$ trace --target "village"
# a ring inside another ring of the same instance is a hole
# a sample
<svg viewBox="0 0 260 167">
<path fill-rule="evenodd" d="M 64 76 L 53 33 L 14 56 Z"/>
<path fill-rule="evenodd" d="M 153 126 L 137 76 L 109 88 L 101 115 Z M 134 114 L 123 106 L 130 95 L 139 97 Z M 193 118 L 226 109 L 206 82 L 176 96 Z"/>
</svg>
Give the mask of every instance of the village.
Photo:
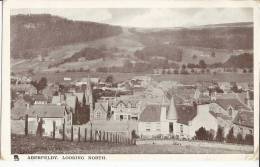
<svg viewBox="0 0 260 167">
<path fill-rule="evenodd" d="M 85 138 L 93 139 L 92 130 L 117 133 L 130 139 L 134 139 L 136 145 L 163 143 L 176 140 L 187 141 L 207 141 L 248 145 L 253 145 L 254 121 L 254 99 L 253 84 L 250 82 L 237 82 L 203 81 L 192 84 L 187 84 L 172 80 L 168 80 L 156 81 L 147 75 L 137 75 L 131 79 L 118 82 L 114 81 L 113 75 L 108 75 L 105 79 L 90 77 L 86 74 L 86 77 L 75 80 L 68 76 L 63 78 L 63 82 L 59 83 L 52 83 L 43 77 L 38 81 L 34 81 L 28 77 L 18 77 L 12 76 L 11 93 L 11 130 L 12 134 L 25 134 L 25 120 L 28 119 L 27 128 L 28 133 L 35 136 L 53 137 L 56 131 L 55 138 L 63 138 L 64 129 L 66 130 L 65 138 L 70 138 L 73 127 L 75 128 L 74 133 L 78 135 L 77 130 L 84 134 L 83 129 L 89 130 L 88 134 L 85 134 Z M 76 135 L 74 139 L 82 137 Z M 55 123 L 55 131 L 53 127 Z"/>
</svg>

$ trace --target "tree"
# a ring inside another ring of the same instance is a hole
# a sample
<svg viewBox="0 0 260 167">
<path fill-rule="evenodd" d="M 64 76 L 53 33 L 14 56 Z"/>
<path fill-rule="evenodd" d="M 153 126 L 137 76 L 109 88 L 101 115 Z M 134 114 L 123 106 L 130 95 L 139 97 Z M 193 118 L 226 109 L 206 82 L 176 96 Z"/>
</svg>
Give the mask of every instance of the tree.
<svg viewBox="0 0 260 167">
<path fill-rule="evenodd" d="M 106 82 L 111 83 L 111 85 L 114 81 L 114 79 L 113 75 L 109 75 L 109 77 L 108 75 L 105 81 Z"/>
<path fill-rule="evenodd" d="M 82 103 L 83 103 L 83 106 L 86 106 L 86 97 L 84 92 Z"/>
<path fill-rule="evenodd" d="M 238 133 L 236 138 L 236 142 L 239 144 L 243 144 L 244 140 L 243 142 L 243 137 L 241 133 Z"/>
<path fill-rule="evenodd" d="M 179 72 L 176 68 L 174 71 L 174 74 L 179 74 Z"/>
<path fill-rule="evenodd" d="M 229 143 L 235 143 L 236 140 L 235 139 L 233 127 L 229 130 L 229 132 L 226 137 L 226 142 Z"/>
<path fill-rule="evenodd" d="M 216 137 L 216 141 L 221 142 L 225 141 L 224 140 L 224 135 L 223 128 L 220 126 L 218 126 Z"/>
<path fill-rule="evenodd" d="M 36 88 L 37 92 L 38 95 L 40 92 L 41 91 L 47 86 L 47 79 L 44 77 L 42 77 L 38 82 L 36 81 L 32 81 L 31 84 L 32 85 Z"/>
<path fill-rule="evenodd" d="M 207 132 L 205 128 L 203 127 L 199 128 L 196 132 L 195 130 L 195 135 L 196 139 L 201 140 L 206 140 L 207 138 Z"/>
<path fill-rule="evenodd" d="M 207 68 L 207 65 L 204 60 L 200 60 L 199 63 L 199 67 L 201 68 L 205 68 L 203 69 Z"/>
<path fill-rule="evenodd" d="M 247 134 L 245 137 L 245 144 L 252 145 L 254 144 L 254 138 L 252 134 Z"/>
</svg>

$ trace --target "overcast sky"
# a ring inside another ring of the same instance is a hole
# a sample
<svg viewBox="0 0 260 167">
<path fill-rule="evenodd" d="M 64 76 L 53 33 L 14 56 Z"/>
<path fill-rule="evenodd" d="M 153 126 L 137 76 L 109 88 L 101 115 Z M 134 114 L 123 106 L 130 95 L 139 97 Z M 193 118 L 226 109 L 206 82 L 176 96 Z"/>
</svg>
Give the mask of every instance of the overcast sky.
<svg viewBox="0 0 260 167">
<path fill-rule="evenodd" d="M 189 26 L 193 26 L 211 24 L 227 23 L 240 22 L 253 22 L 253 10 L 249 8 L 191 8 L 187 9 L 162 8 L 135 8 L 119 9 L 111 8 L 109 9 L 16 9 L 12 11 L 12 14 L 37 14 L 46 13 L 63 17 L 73 20 L 90 21 L 105 23 L 116 25 L 136 27 L 170 27 Z"/>
</svg>

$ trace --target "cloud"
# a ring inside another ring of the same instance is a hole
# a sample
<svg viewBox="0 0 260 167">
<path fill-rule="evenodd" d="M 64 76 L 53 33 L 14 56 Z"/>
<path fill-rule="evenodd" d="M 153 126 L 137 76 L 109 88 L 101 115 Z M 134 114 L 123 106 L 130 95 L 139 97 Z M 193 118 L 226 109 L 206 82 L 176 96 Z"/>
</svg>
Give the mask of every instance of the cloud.
<svg viewBox="0 0 260 167">
<path fill-rule="evenodd" d="M 235 8 L 217 8 L 197 9 L 193 8 L 189 9 L 159 9 L 150 9 L 142 14 L 136 15 L 130 18 L 126 19 L 122 18 L 122 19 L 110 23 L 127 26 L 142 27 L 168 27 L 189 26 L 199 25 L 212 24 L 226 23 L 237 22 L 246 22 L 253 21 L 253 17 L 252 10 L 247 9 Z"/>
<path fill-rule="evenodd" d="M 114 8 L 104 9 L 85 9 L 24 9 L 14 10 L 11 14 L 16 14 L 20 13 L 24 14 L 29 13 L 39 14 L 40 13 L 47 13 L 64 17 L 74 20 L 90 21 L 106 23 L 111 24 L 124 26 L 139 27 L 170 27 L 191 26 L 211 24 L 229 23 L 236 22 L 249 22 L 253 21 L 253 10 L 249 8 L 134 8 L 118 9 Z"/>
</svg>

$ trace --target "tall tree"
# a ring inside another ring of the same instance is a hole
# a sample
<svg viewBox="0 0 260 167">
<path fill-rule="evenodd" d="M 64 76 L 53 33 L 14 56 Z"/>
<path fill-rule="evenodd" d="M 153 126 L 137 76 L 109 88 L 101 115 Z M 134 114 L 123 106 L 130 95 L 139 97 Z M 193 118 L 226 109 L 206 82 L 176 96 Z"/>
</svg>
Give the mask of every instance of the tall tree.
<svg viewBox="0 0 260 167">
<path fill-rule="evenodd" d="M 216 141 L 223 142 L 224 140 L 224 135 L 223 128 L 220 126 L 218 126 L 216 138 Z"/>
<path fill-rule="evenodd" d="M 47 85 L 47 79 L 44 77 L 42 77 L 38 82 L 36 81 L 32 81 L 31 84 L 32 85 L 36 88 L 37 92 L 38 95 Z"/>
<path fill-rule="evenodd" d="M 200 60 L 199 63 L 199 67 L 202 68 L 207 68 L 207 65 L 204 60 Z"/>
</svg>

